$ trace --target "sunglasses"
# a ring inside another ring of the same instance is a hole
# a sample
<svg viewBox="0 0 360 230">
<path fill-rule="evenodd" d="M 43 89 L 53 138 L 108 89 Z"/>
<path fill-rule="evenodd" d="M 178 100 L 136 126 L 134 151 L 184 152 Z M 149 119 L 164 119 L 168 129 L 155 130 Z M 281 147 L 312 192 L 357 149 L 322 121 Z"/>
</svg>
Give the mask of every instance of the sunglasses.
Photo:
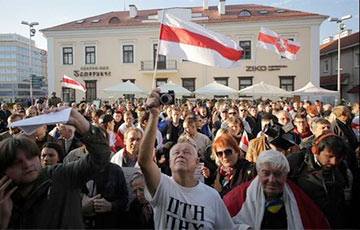
<svg viewBox="0 0 360 230">
<path fill-rule="evenodd" d="M 231 154 L 232 155 L 233 150 L 231 149 L 227 149 L 223 151 L 216 152 L 216 155 L 219 157 L 221 157 L 225 154 L 228 158 Z"/>
<path fill-rule="evenodd" d="M 230 112 L 229 114 L 233 115 L 234 114 L 238 114 L 235 112 Z"/>
</svg>

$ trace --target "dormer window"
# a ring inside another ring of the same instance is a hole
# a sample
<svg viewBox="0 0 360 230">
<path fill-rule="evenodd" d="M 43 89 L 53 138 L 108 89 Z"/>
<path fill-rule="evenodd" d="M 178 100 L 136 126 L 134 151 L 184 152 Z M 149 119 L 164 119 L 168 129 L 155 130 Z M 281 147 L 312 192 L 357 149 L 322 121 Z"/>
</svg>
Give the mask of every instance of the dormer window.
<svg viewBox="0 0 360 230">
<path fill-rule="evenodd" d="M 239 15 L 241 17 L 247 17 L 251 16 L 251 14 L 248 10 L 244 10 L 240 12 Z"/>
<path fill-rule="evenodd" d="M 75 22 L 77 24 L 81 24 L 85 22 L 85 20 L 79 20 Z"/>
<path fill-rule="evenodd" d="M 283 13 L 287 12 L 283 9 L 279 9 L 275 11 L 278 13 Z"/>
<path fill-rule="evenodd" d="M 266 10 L 260 10 L 259 13 L 262 14 L 268 14 L 268 11 Z"/>
<path fill-rule="evenodd" d="M 96 19 L 92 20 L 92 23 L 96 23 L 100 22 L 100 19 Z"/>
<path fill-rule="evenodd" d="M 116 24 L 120 23 L 120 19 L 117 17 L 113 17 L 109 20 L 109 24 Z"/>
</svg>

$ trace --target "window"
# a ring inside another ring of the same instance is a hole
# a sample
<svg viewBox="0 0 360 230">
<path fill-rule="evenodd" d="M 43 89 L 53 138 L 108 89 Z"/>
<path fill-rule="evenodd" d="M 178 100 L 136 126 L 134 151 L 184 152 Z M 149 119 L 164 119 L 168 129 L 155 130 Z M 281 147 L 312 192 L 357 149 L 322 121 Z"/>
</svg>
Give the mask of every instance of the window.
<svg viewBox="0 0 360 230">
<path fill-rule="evenodd" d="M 355 56 L 355 67 L 359 67 L 360 65 L 359 53 L 356 53 Z"/>
<path fill-rule="evenodd" d="M 195 79 L 197 78 L 182 78 L 182 87 L 183 87 L 192 92 L 195 91 Z"/>
<path fill-rule="evenodd" d="M 73 48 L 71 47 L 63 47 L 63 64 L 66 65 L 72 65 L 73 63 Z"/>
<path fill-rule="evenodd" d="M 241 41 L 240 40 L 239 45 L 243 50 L 243 54 L 241 58 L 242 59 L 251 59 L 251 41 L 249 40 L 245 40 L 247 41 Z"/>
<path fill-rule="evenodd" d="M 281 88 L 287 91 L 293 91 L 294 89 L 294 80 L 295 76 L 279 76 L 280 84 L 280 88 Z"/>
<path fill-rule="evenodd" d="M 109 24 L 116 24 L 120 23 L 120 19 L 117 17 L 113 17 L 109 20 Z"/>
<path fill-rule="evenodd" d="M 239 79 L 239 90 L 240 90 L 253 85 L 253 77 L 251 76 L 247 77 L 238 77 Z"/>
<path fill-rule="evenodd" d="M 240 12 L 239 15 L 241 17 L 247 17 L 251 16 L 251 14 L 248 10 L 244 10 Z"/>
<path fill-rule="evenodd" d="M 91 102 L 97 98 L 96 93 L 96 80 L 87 80 L 89 81 L 85 81 L 85 85 L 87 89 L 86 94 L 86 101 L 90 101 Z"/>
<path fill-rule="evenodd" d="M 86 46 L 85 49 L 85 64 L 95 64 L 96 61 L 95 56 L 95 46 Z"/>
<path fill-rule="evenodd" d="M 135 79 L 122 79 L 123 82 L 125 82 L 129 81 L 135 84 Z"/>
<path fill-rule="evenodd" d="M 64 102 L 71 102 L 75 101 L 75 89 L 72 89 L 64 87 L 62 89 L 63 94 L 63 98 Z"/>
<path fill-rule="evenodd" d="M 218 83 L 223 85 L 228 86 L 228 78 L 230 77 L 214 77 L 214 80 Z"/>
<path fill-rule="evenodd" d="M 159 54 L 158 58 L 157 69 L 166 69 L 166 56 Z M 157 44 L 154 44 L 153 47 L 153 58 L 154 68 L 155 66 L 156 57 L 157 51 Z"/>
<path fill-rule="evenodd" d="M 329 62 L 330 61 L 326 60 L 324 62 L 324 71 L 326 74 L 329 70 Z"/>
<path fill-rule="evenodd" d="M 123 48 L 123 63 L 133 63 L 134 61 L 134 49 L 133 45 L 124 45 Z"/>
<path fill-rule="evenodd" d="M 167 78 L 159 78 L 157 79 L 156 80 L 156 87 L 158 87 L 162 85 L 167 83 Z"/>
</svg>

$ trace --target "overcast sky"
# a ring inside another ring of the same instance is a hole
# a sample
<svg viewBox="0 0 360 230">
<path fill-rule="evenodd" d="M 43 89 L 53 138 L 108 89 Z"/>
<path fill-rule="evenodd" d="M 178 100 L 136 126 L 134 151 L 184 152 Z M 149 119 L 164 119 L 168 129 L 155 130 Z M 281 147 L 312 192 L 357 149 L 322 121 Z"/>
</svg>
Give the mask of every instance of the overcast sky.
<svg viewBox="0 0 360 230">
<path fill-rule="evenodd" d="M 135 4 L 139 10 L 156 8 L 177 7 L 202 6 L 202 0 L 0 0 L 0 33 L 16 33 L 28 37 L 29 31 L 28 27 L 20 24 L 22 20 L 30 22 L 38 21 L 40 25 L 35 28 L 42 29 L 65 23 L 79 19 L 113 11 L 123 11 L 125 6 L 128 11 L 128 4 Z M 327 15 L 333 17 L 339 17 L 350 14 L 354 17 L 345 22 L 348 29 L 352 29 L 355 32 L 359 31 L 359 0 L 227 0 L 225 4 L 258 4 L 285 8 Z M 326 37 L 337 33 L 338 27 L 335 23 L 326 21 L 321 25 L 320 32 L 320 41 Z M 47 49 L 47 44 L 45 39 L 39 31 L 35 34 L 36 46 L 43 49 Z M 209 5 L 217 5 L 218 0 L 210 0 Z"/>
</svg>

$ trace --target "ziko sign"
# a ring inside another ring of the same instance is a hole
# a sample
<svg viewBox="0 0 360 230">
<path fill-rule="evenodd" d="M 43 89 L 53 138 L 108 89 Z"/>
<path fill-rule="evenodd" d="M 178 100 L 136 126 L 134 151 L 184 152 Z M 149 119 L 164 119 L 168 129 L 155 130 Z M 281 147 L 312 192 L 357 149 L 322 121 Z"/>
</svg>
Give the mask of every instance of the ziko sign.
<svg viewBox="0 0 360 230">
<path fill-rule="evenodd" d="M 77 77 L 110 77 L 111 75 L 111 71 L 109 71 L 109 67 L 107 66 L 101 66 L 99 67 L 96 66 L 92 67 L 81 67 L 80 70 L 74 70 L 74 76 Z"/>
<path fill-rule="evenodd" d="M 263 65 L 265 66 L 246 66 L 246 70 L 247 72 L 258 71 L 278 71 L 282 69 L 283 68 L 287 68 L 287 66 L 285 65 L 271 65 L 267 66 Z"/>
</svg>

